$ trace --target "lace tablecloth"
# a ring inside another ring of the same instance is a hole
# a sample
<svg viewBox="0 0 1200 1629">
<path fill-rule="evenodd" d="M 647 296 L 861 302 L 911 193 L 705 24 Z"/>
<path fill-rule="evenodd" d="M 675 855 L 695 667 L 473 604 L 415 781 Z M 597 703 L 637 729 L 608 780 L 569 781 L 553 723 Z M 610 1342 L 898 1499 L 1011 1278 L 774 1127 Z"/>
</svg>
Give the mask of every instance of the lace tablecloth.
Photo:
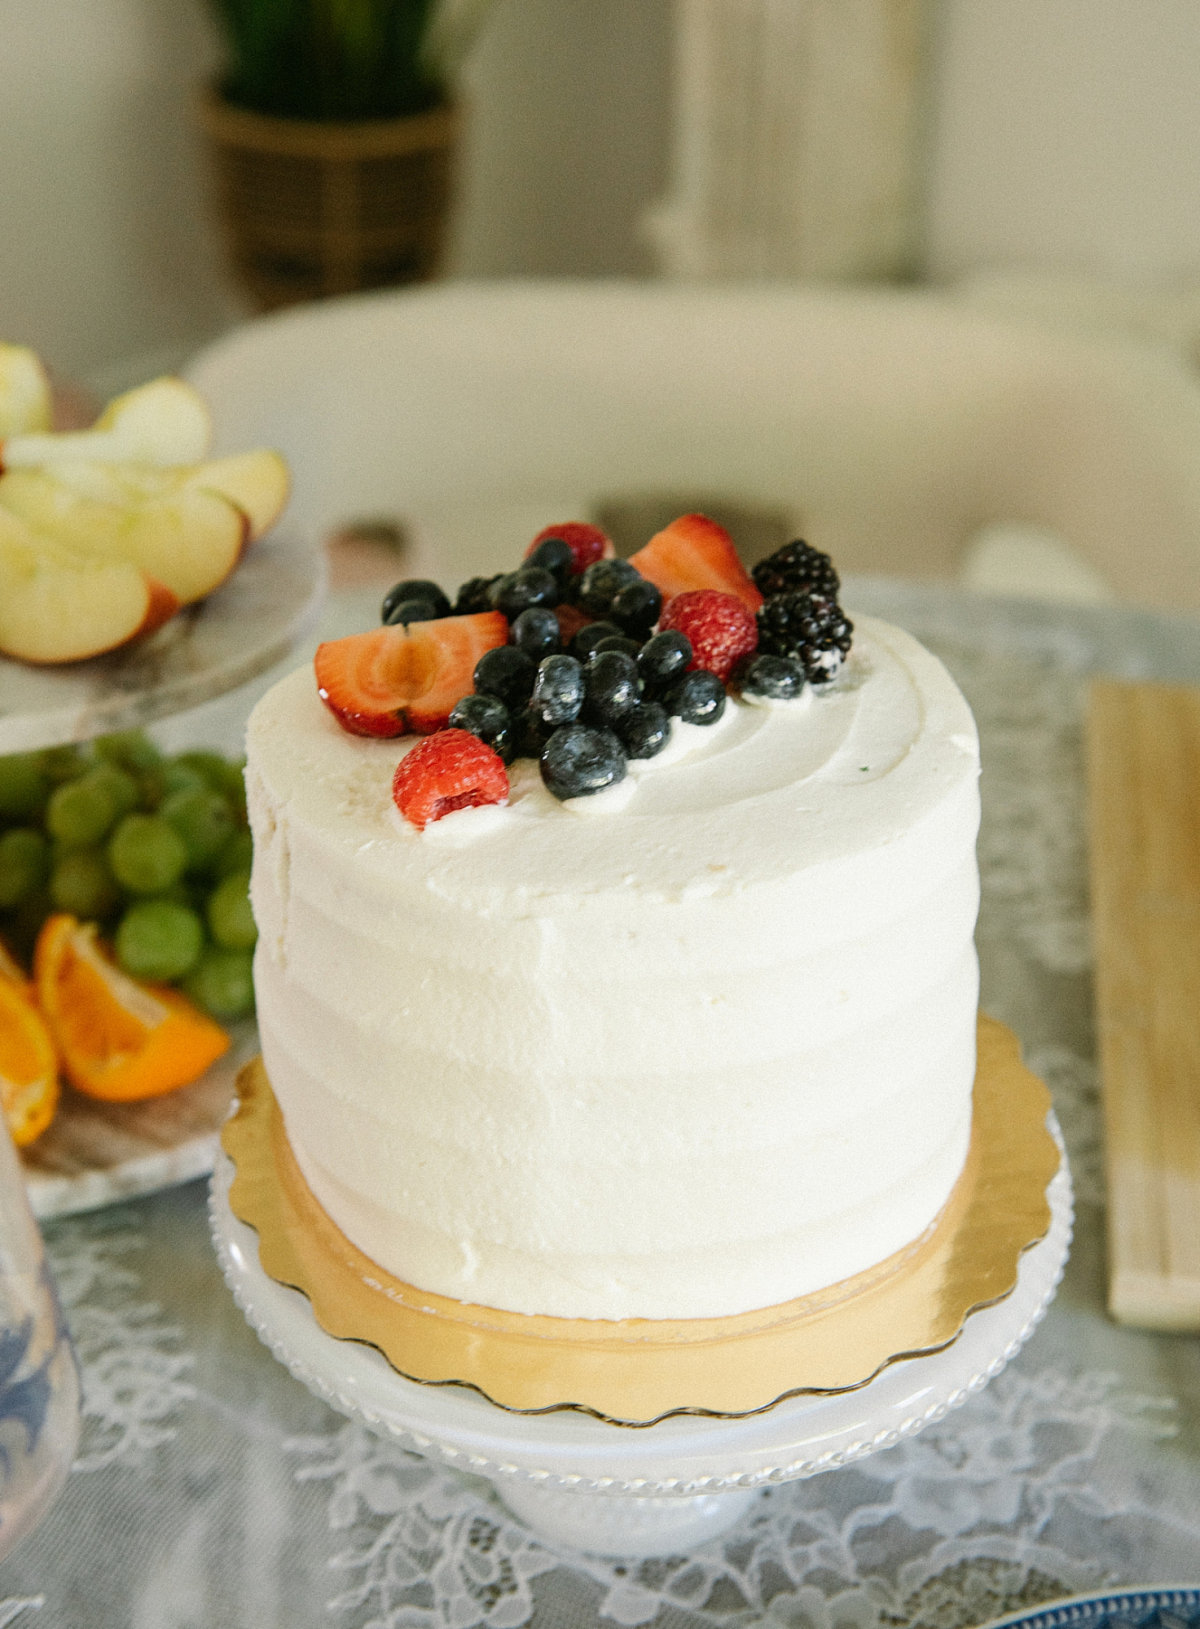
<svg viewBox="0 0 1200 1629">
<path fill-rule="evenodd" d="M 1200 681 L 1200 626 L 1132 612 L 1048 608 L 864 581 L 846 600 L 912 627 L 948 662 L 974 707 L 983 739 L 982 911 L 979 928 L 984 1008 L 1018 1032 L 1031 1065 L 1049 1083 L 1070 1149 L 1078 1198 L 1078 1235 L 1065 1281 L 1048 1319 L 1007 1372 L 939 1425 L 856 1466 L 766 1491 L 732 1534 L 691 1555 L 625 1565 L 557 1554 L 533 1541 L 484 1484 L 420 1460 L 344 1421 L 293 1381 L 254 1338 L 223 1285 L 208 1241 L 203 1183 L 47 1226 L 52 1258 L 84 1370 L 85 1418 L 80 1457 L 60 1502 L 36 1534 L 0 1568 L 0 1625 L 152 1629 L 304 1629 L 455 1629 L 612 1624 L 678 1629 L 763 1623 L 808 1629 L 960 1628 L 1037 1601 L 1108 1585 L 1200 1579 L 1200 1340 L 1123 1331 L 1105 1319 L 1102 1186 L 1092 1025 L 1080 713 L 1089 670 Z"/>
</svg>

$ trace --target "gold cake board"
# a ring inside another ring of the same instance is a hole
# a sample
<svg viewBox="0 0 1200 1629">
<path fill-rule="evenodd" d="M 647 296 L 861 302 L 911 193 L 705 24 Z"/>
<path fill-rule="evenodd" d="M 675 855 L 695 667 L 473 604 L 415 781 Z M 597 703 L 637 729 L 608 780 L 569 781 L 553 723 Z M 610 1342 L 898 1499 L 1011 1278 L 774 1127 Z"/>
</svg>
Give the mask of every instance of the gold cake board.
<svg viewBox="0 0 1200 1629">
<path fill-rule="evenodd" d="M 765 1410 L 789 1395 L 848 1391 L 867 1384 L 888 1362 L 942 1350 L 956 1338 L 970 1312 L 1000 1301 L 1014 1289 L 1021 1254 L 1046 1236 L 1051 1221 L 1046 1191 L 1059 1166 L 1059 1150 L 1047 1126 L 1049 1092 L 1022 1064 L 1016 1039 L 1004 1025 L 980 1015 L 971 1146 L 966 1165 L 943 1211 L 922 1238 L 873 1269 L 819 1293 L 737 1316 L 692 1320 L 573 1320 L 516 1314 L 451 1300 L 414 1288 L 384 1271 L 347 1240 L 314 1199 L 296 1163 L 261 1058 L 247 1066 L 238 1079 L 239 1107 L 222 1132 L 223 1146 L 237 1169 L 228 1200 L 235 1216 L 258 1232 L 260 1264 L 270 1279 L 302 1291 L 326 1334 L 375 1346 L 401 1377 L 424 1384 L 469 1386 L 503 1409 L 524 1413 L 574 1408 L 619 1425 L 649 1425 L 673 1413 L 739 1417 Z"/>
</svg>

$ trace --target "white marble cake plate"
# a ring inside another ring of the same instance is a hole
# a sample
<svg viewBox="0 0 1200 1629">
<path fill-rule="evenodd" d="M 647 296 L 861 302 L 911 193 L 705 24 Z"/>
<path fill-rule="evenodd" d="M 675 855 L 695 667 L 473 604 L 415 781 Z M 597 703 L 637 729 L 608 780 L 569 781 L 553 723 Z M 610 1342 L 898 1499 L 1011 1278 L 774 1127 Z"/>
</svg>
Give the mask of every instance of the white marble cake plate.
<svg viewBox="0 0 1200 1629">
<path fill-rule="evenodd" d="M 847 1393 L 789 1398 L 760 1414 L 733 1420 L 677 1415 L 645 1428 L 618 1427 L 566 1408 L 532 1416 L 501 1409 L 465 1387 L 422 1385 L 400 1377 L 375 1348 L 324 1334 L 303 1295 L 270 1279 L 259 1264 L 256 1232 L 234 1216 L 227 1202 L 234 1166 L 222 1151 L 214 1168 L 210 1214 L 214 1243 L 228 1284 L 252 1327 L 291 1373 L 335 1408 L 414 1451 L 492 1480 L 510 1509 L 541 1535 L 560 1546 L 610 1555 L 652 1555 L 691 1548 L 731 1526 L 762 1487 L 835 1469 L 915 1434 L 979 1392 L 1014 1357 L 1044 1315 L 1061 1278 L 1070 1243 L 1073 1213 L 1071 1180 L 1065 1157 L 1048 1190 L 1052 1218 L 1049 1233 L 1021 1259 L 1016 1287 L 1004 1301 L 971 1314 L 958 1338 L 942 1352 L 890 1364 L 869 1384 Z"/>
<path fill-rule="evenodd" d="M 84 662 L 41 668 L 0 657 L 0 754 L 31 750 L 135 727 L 197 706 L 258 676 L 284 657 L 318 612 L 325 588 L 324 553 L 293 531 L 284 530 L 252 548 L 228 582 L 197 605 L 184 610 L 150 638 Z"/>
</svg>

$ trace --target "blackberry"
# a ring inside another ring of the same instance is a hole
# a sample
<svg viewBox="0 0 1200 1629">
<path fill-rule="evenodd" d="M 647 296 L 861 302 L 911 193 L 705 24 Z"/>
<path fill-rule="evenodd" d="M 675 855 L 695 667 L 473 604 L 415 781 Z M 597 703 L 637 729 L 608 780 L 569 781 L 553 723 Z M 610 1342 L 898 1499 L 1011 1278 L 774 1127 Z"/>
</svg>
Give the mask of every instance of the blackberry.
<svg viewBox="0 0 1200 1629">
<path fill-rule="evenodd" d="M 834 599 L 821 595 L 799 592 L 782 594 L 766 600 L 757 614 L 759 632 L 758 649 L 760 654 L 790 658 L 800 662 L 809 681 L 815 684 L 826 683 L 836 676 L 851 645 L 853 626 Z"/>
<path fill-rule="evenodd" d="M 548 656 L 557 654 L 562 650 L 560 626 L 554 611 L 543 607 L 532 607 L 520 613 L 512 625 L 509 641 L 529 655 L 535 663 Z"/>
<path fill-rule="evenodd" d="M 620 719 L 636 707 L 641 696 L 636 663 L 632 657 L 621 651 L 596 652 L 584 669 L 585 690 L 584 715 L 587 723 L 614 728 Z"/>
<path fill-rule="evenodd" d="M 656 585 L 644 578 L 628 583 L 613 597 L 608 613 L 609 618 L 618 624 L 626 634 L 640 642 L 645 640 L 659 618 L 663 603 L 663 595 Z"/>
<path fill-rule="evenodd" d="M 543 781 L 549 791 L 560 800 L 593 794 L 624 779 L 626 772 L 625 753 L 620 740 L 611 730 L 571 724 L 558 729 L 550 736 L 540 757 L 540 769 Z"/>
<path fill-rule="evenodd" d="M 595 648 L 607 637 L 622 637 L 621 631 L 614 623 L 607 621 L 599 621 L 584 625 L 573 637 L 568 648 L 568 653 L 582 662 L 586 662 Z"/>
<path fill-rule="evenodd" d="M 450 601 L 438 584 L 428 580 L 403 580 L 392 587 L 384 598 L 381 607 L 381 622 L 386 625 L 402 620 L 430 620 L 451 615 Z M 425 601 L 433 607 L 432 617 L 399 619 L 394 614 L 399 606 L 406 601 Z"/>
<path fill-rule="evenodd" d="M 716 675 L 706 669 L 697 669 L 688 673 L 666 693 L 663 705 L 670 716 L 679 716 L 683 722 L 704 725 L 714 724 L 722 715 L 725 707 L 726 695 L 724 685 Z"/>
<path fill-rule="evenodd" d="M 557 580 L 551 572 L 538 567 L 524 566 L 515 572 L 503 575 L 493 583 L 490 593 L 491 607 L 499 610 L 512 622 L 530 607 L 553 607 L 561 601 L 561 591 Z"/>
<path fill-rule="evenodd" d="M 455 615 L 469 615 L 492 611 L 491 590 L 505 573 L 501 573 L 491 577 L 473 577 L 463 584 L 458 591 L 453 610 Z"/>
<path fill-rule="evenodd" d="M 840 580 L 829 556 L 800 540 L 795 540 L 754 566 L 751 575 L 760 592 L 768 599 L 783 594 L 801 592 L 819 594 L 829 599 L 836 599 L 840 586 Z"/>
<path fill-rule="evenodd" d="M 596 560 L 583 574 L 578 588 L 577 603 L 584 612 L 595 617 L 606 617 L 617 595 L 626 587 L 640 580 L 640 573 L 626 559 Z"/>
<path fill-rule="evenodd" d="M 574 571 L 574 553 L 564 540 L 556 537 L 547 537 L 532 550 L 525 561 L 526 565 L 540 568 L 551 572 L 559 583 L 561 589 L 565 590 Z"/>
<path fill-rule="evenodd" d="M 547 724 L 556 727 L 575 721 L 583 704 L 585 693 L 584 669 L 577 660 L 567 655 L 552 655 L 545 658 L 539 665 L 530 705 L 531 709 Z"/>
<path fill-rule="evenodd" d="M 791 699 L 800 695 L 806 683 L 806 675 L 803 665 L 794 658 L 771 655 L 755 654 L 737 670 L 736 680 L 743 693 L 777 699 Z"/>
<path fill-rule="evenodd" d="M 508 709 L 496 696 L 472 693 L 456 703 L 449 716 L 449 727 L 465 730 L 492 748 L 507 765 L 516 754 L 516 730 Z"/>
<path fill-rule="evenodd" d="M 659 703 L 642 701 L 619 720 L 618 729 L 628 758 L 640 760 L 651 758 L 663 750 L 669 741 L 671 729 L 670 719 L 665 708 Z"/>
<path fill-rule="evenodd" d="M 488 650 L 480 659 L 473 670 L 473 682 L 476 693 L 495 696 L 513 713 L 518 712 L 529 700 L 536 677 L 536 666 L 529 656 L 515 646 L 505 645 Z"/>
<path fill-rule="evenodd" d="M 693 656 L 692 645 L 685 635 L 676 630 L 666 630 L 652 636 L 642 648 L 637 657 L 638 671 L 648 693 L 655 694 L 675 683 L 685 672 Z"/>
</svg>

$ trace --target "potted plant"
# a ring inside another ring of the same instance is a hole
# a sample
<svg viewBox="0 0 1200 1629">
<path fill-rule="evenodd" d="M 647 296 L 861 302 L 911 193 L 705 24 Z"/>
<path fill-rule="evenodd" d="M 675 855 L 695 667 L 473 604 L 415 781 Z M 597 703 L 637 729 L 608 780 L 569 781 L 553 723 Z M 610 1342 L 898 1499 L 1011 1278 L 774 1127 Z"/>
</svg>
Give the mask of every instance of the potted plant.
<svg viewBox="0 0 1200 1629">
<path fill-rule="evenodd" d="M 254 301 L 264 310 L 313 297 L 426 279 L 438 271 L 448 215 L 458 117 L 450 92 L 454 73 L 486 9 L 487 0 L 212 0 L 227 44 L 224 75 L 201 97 L 200 116 L 213 159 L 219 203 L 235 268 Z"/>
</svg>

